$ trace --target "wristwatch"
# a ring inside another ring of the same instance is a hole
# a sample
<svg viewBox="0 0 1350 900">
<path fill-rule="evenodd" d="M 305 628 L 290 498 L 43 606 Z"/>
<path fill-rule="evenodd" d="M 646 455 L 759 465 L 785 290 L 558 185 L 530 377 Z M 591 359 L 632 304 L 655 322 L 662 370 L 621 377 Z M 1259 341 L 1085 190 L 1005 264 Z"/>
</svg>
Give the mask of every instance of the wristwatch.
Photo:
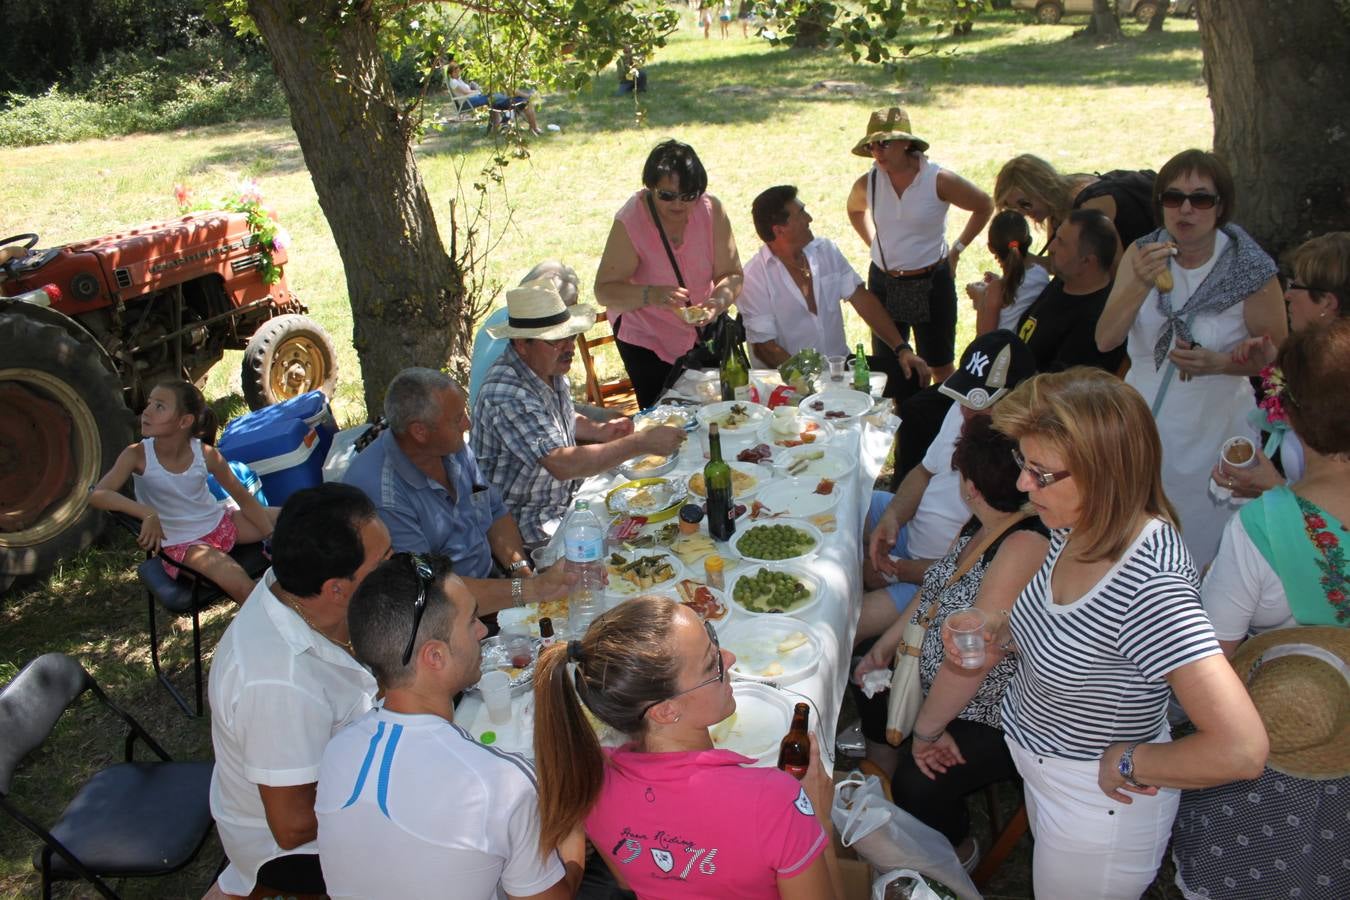
<svg viewBox="0 0 1350 900">
<path fill-rule="evenodd" d="M 1140 742 L 1134 742 L 1127 746 L 1117 764 L 1118 771 L 1122 778 L 1130 785 L 1137 788 L 1143 788 L 1147 786 L 1134 779 L 1134 762 L 1133 758 L 1135 750 Z"/>
<path fill-rule="evenodd" d="M 907 351 L 913 352 L 912 346 L 906 341 L 901 341 L 895 345 L 892 349 L 895 356 L 898 357 L 902 351 Z"/>
<path fill-rule="evenodd" d="M 952 248 L 958 253 L 963 252 L 967 245 L 959 239 L 952 244 Z"/>
</svg>

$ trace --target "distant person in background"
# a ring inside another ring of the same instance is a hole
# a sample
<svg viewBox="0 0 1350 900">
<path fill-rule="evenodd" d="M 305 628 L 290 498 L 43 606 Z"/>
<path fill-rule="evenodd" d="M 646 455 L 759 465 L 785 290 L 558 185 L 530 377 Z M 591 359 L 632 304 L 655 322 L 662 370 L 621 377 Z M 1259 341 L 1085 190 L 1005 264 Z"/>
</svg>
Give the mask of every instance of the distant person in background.
<svg viewBox="0 0 1350 900">
<path fill-rule="evenodd" d="M 1015 331 L 1022 315 L 1049 282 L 1050 276 L 1045 267 L 1030 257 L 1031 237 L 1026 219 L 1020 212 L 1005 210 L 992 217 L 988 233 L 988 248 L 1000 265 L 1002 275 L 986 272 L 982 281 L 970 283 L 966 287 L 967 296 L 971 299 L 977 314 L 976 336 L 998 329 Z"/>
<path fill-rule="evenodd" d="M 490 105 L 490 120 L 492 129 L 500 127 L 505 112 L 518 112 L 524 115 L 533 134 L 537 135 L 541 134 L 529 91 L 518 90 L 513 97 L 502 93 L 494 93 L 490 97 L 482 91 L 476 83 L 463 80 L 461 66 L 452 60 L 448 65 L 446 82 L 447 86 L 458 101 L 472 108 Z"/>
<path fill-rule="evenodd" d="M 1156 228 L 1156 214 L 1152 200 L 1154 172 L 1150 170 L 1113 170 L 1104 174 L 1061 174 L 1049 163 L 1031 154 L 1022 154 L 1004 164 L 996 179 L 994 198 L 999 208 L 1020 211 L 1045 228 L 1047 242 L 1072 210 L 1081 208 L 1098 209 L 1110 219 L 1118 235 L 1119 243 L 1115 256 L 1118 261 L 1126 246 Z"/>
</svg>

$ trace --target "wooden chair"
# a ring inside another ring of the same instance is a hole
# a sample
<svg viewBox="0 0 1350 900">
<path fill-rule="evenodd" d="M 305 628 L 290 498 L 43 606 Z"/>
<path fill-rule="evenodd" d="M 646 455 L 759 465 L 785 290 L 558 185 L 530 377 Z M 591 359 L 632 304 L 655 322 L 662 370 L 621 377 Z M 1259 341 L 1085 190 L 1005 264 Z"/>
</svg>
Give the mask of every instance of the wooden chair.
<svg viewBox="0 0 1350 900">
<path fill-rule="evenodd" d="M 636 412 L 638 408 L 631 380 L 626 376 L 602 383 L 596 374 L 591 349 L 616 342 L 612 328 L 607 327 L 604 335 L 591 339 L 584 333 L 576 335 L 577 347 L 585 372 L 587 401 L 602 408 L 616 408 L 628 414 Z M 602 309 L 596 317 L 596 325 L 609 324 L 606 312 Z"/>
<path fill-rule="evenodd" d="M 972 874 L 972 879 L 978 888 L 983 889 L 992 878 L 1029 828 L 1028 818 L 1025 801 L 1021 801 L 1008 822 L 1002 822 L 999 814 L 995 785 L 990 785 L 985 790 L 985 796 L 988 806 L 991 833 L 993 837 L 991 844 Z"/>
</svg>

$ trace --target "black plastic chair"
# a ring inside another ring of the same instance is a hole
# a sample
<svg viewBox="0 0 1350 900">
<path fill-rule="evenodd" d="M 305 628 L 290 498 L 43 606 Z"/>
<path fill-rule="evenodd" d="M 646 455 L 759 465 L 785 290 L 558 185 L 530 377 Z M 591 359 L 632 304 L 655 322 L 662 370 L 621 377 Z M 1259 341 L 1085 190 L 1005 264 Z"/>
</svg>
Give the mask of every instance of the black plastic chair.
<svg viewBox="0 0 1350 900">
<path fill-rule="evenodd" d="M 136 567 L 138 576 L 146 589 L 150 645 L 152 665 L 158 679 L 185 714 L 200 717 L 203 712 L 203 679 L 201 646 L 200 611 L 229 596 L 207 576 L 184 563 L 172 560 L 161 552 L 146 553 L 146 559 Z M 174 615 L 192 615 L 195 707 L 191 706 L 161 668 L 156 611 L 156 602 Z M 259 578 L 271 564 L 260 543 L 236 545 L 230 554 L 253 579 Z M 116 522 L 134 535 L 139 535 L 141 523 L 130 515 L 115 512 L 109 513 Z M 165 560 L 180 569 L 178 578 L 171 578 L 162 566 Z"/>
<path fill-rule="evenodd" d="M 34 659 L 0 692 L 0 808 L 44 842 L 34 855 L 33 866 L 41 873 L 43 898 L 50 898 L 53 881 L 84 879 L 106 898 L 119 897 L 104 879 L 159 876 L 176 872 L 193 861 L 213 826 L 209 805 L 211 762 L 174 762 L 131 716 L 113 703 L 75 659 L 54 652 Z M 82 786 L 49 831 L 29 816 L 12 801 L 11 788 L 18 765 L 47 740 L 64 711 L 88 690 L 128 726 L 124 761 L 97 772 Z M 138 737 L 162 761 L 134 762 L 133 744 Z"/>
</svg>

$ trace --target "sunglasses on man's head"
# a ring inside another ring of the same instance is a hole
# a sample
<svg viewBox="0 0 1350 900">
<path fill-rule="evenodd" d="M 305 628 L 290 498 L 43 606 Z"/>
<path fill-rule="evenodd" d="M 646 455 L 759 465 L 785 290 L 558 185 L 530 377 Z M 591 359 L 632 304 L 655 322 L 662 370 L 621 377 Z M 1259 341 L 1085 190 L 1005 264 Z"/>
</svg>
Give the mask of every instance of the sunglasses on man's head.
<svg viewBox="0 0 1350 900">
<path fill-rule="evenodd" d="M 702 195 L 702 191 L 677 192 L 665 190 L 656 190 L 655 195 L 658 199 L 664 202 L 673 202 L 677 201 L 686 202 L 692 202 L 698 199 Z"/>
<path fill-rule="evenodd" d="M 418 629 L 425 610 L 427 590 L 433 579 L 433 572 L 431 567 L 425 559 L 419 555 L 409 554 L 413 570 L 419 581 L 419 588 L 414 607 L 414 612 L 411 631 L 402 656 L 402 665 L 406 666 L 411 659 Z"/>
<path fill-rule="evenodd" d="M 1217 194 L 1201 191 L 1186 193 L 1179 190 L 1169 189 L 1159 194 L 1159 199 L 1163 207 L 1171 209 L 1180 208 L 1184 202 L 1189 201 L 1193 209 L 1200 210 L 1208 210 L 1213 208 L 1220 198 Z"/>
</svg>

